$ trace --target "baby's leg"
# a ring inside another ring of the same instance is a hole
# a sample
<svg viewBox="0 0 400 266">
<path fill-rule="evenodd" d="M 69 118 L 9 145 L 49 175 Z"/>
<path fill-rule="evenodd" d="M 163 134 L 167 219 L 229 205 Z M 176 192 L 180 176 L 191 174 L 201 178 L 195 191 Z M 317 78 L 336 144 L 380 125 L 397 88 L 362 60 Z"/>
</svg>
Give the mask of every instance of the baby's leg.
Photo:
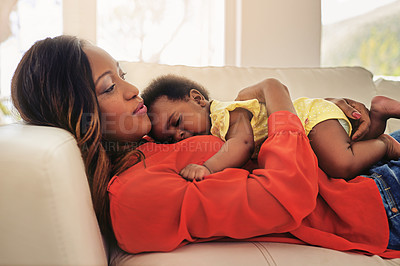
<svg viewBox="0 0 400 266">
<path fill-rule="evenodd" d="M 382 134 L 377 138 L 385 142 L 387 149 L 385 157 L 388 159 L 396 159 L 400 158 L 400 144 L 396 139 L 391 136 L 386 134 Z"/>
<path fill-rule="evenodd" d="M 387 154 L 387 148 L 390 143 L 392 149 L 391 156 L 400 155 L 400 143 L 390 141 L 387 137 L 355 142 L 351 142 L 351 140 L 343 128 L 337 120 L 326 120 L 316 125 L 309 134 L 310 143 L 318 159 L 320 168 L 332 177 L 348 179 L 354 178 L 364 170 L 380 160 Z"/>
<path fill-rule="evenodd" d="M 368 133 L 363 139 L 372 139 L 377 137 L 384 133 L 386 127 L 386 123 L 389 118 L 400 118 L 400 102 L 396 100 L 383 96 L 376 96 L 372 99 L 371 104 L 370 114 L 371 124 L 370 129 Z"/>
</svg>

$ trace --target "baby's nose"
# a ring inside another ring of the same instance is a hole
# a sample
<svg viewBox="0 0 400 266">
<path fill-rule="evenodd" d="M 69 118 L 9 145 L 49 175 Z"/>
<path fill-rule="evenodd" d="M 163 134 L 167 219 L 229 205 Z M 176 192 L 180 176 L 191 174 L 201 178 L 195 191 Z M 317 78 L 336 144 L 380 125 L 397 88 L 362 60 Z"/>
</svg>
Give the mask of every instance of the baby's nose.
<svg viewBox="0 0 400 266">
<path fill-rule="evenodd" d="M 180 130 L 180 129 L 176 131 L 175 139 L 176 141 L 180 141 L 189 137 L 193 136 L 194 135 L 189 132 L 184 130 Z"/>
</svg>

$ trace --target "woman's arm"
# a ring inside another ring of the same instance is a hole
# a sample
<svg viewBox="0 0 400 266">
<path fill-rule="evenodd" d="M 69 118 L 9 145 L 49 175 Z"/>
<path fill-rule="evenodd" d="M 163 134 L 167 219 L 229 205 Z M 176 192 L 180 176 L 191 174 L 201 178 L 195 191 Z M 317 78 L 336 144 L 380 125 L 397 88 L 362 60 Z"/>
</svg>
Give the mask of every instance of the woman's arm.
<svg viewBox="0 0 400 266">
<path fill-rule="evenodd" d="M 285 85 L 284 85 L 275 79 L 267 79 L 257 84 L 241 90 L 236 100 L 241 100 L 256 99 L 266 104 L 268 113 L 269 114 L 275 111 L 283 110 L 287 110 L 295 114 L 295 110 L 291 106 L 291 102 L 288 91 Z M 346 98 L 326 98 L 326 99 L 336 104 L 352 121 L 356 130 L 352 136 L 352 140 L 360 140 L 368 133 L 370 125 L 369 110 L 362 103 Z"/>
<path fill-rule="evenodd" d="M 267 79 L 257 84 L 241 90 L 236 100 L 240 100 L 257 99 L 261 102 L 266 103 L 268 114 L 270 114 L 275 111 L 283 110 L 287 110 L 295 114 L 295 110 L 292 106 L 288 90 L 285 85 L 284 85 L 275 79 Z M 326 98 L 326 99 L 336 104 L 352 121 L 356 130 L 352 136 L 352 140 L 360 140 L 368 133 L 370 125 L 369 110 L 362 103 L 346 98 Z"/>
<path fill-rule="evenodd" d="M 242 100 L 257 99 L 261 103 L 265 103 L 267 110 L 268 116 L 277 111 L 288 111 L 294 114 L 297 114 L 291 100 L 290 96 L 289 91 L 286 86 L 279 81 L 275 79 L 270 78 L 264 80 L 261 82 L 254 85 L 241 90 L 237 96 L 236 100 Z"/>
</svg>

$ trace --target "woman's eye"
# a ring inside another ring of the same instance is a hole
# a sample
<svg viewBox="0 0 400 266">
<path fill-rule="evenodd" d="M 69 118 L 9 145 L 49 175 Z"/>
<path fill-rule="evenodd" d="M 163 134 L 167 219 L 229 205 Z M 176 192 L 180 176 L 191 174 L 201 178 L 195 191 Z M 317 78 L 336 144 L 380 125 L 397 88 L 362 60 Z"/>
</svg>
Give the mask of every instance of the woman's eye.
<svg viewBox="0 0 400 266">
<path fill-rule="evenodd" d="M 121 79 L 126 80 L 126 78 L 125 77 L 127 73 L 126 72 L 122 72 L 120 75 Z"/>
<path fill-rule="evenodd" d="M 112 84 L 109 88 L 104 91 L 104 93 L 109 93 L 113 91 L 115 87 L 115 84 Z"/>
</svg>

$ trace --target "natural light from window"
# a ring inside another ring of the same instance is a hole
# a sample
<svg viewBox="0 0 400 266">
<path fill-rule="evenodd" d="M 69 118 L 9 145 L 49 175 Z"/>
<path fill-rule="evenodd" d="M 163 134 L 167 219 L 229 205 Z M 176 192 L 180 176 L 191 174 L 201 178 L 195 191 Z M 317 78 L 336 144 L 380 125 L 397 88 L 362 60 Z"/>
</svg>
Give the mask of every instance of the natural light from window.
<svg viewBox="0 0 400 266">
<path fill-rule="evenodd" d="M 322 16 L 321 15 L 322 23 L 321 59 L 321 66 L 340 66 L 347 65 L 362 66 L 371 71 L 375 75 L 400 77 L 400 23 L 399 19 L 400 15 L 400 0 L 321 0 Z"/>
<path fill-rule="evenodd" d="M 322 10 L 322 25 L 330 24 L 361 15 L 374 10 L 379 7 L 384 6 L 390 3 L 396 2 L 396 0 L 321 0 Z"/>
<path fill-rule="evenodd" d="M 48 37 L 56 36 L 62 34 L 62 0 L 20 0 L 16 1 L 10 0 L 5 1 L 1 0 L 0 5 L 1 9 L 10 9 L 10 13 L 8 23 L 1 24 L 2 32 L 7 32 L 0 44 L 0 97 L 6 97 L 10 95 L 10 88 L 11 78 L 15 69 L 23 54 L 27 50 L 32 46 L 35 41 Z"/>
<path fill-rule="evenodd" d="M 138 0 L 120 0 L 116 1 L 102 0 L 97 0 L 97 44 L 106 50 L 118 60 L 138 61 L 169 64 L 181 64 L 197 66 L 206 65 L 224 65 L 224 0 L 162 0 L 158 1 Z"/>
</svg>

